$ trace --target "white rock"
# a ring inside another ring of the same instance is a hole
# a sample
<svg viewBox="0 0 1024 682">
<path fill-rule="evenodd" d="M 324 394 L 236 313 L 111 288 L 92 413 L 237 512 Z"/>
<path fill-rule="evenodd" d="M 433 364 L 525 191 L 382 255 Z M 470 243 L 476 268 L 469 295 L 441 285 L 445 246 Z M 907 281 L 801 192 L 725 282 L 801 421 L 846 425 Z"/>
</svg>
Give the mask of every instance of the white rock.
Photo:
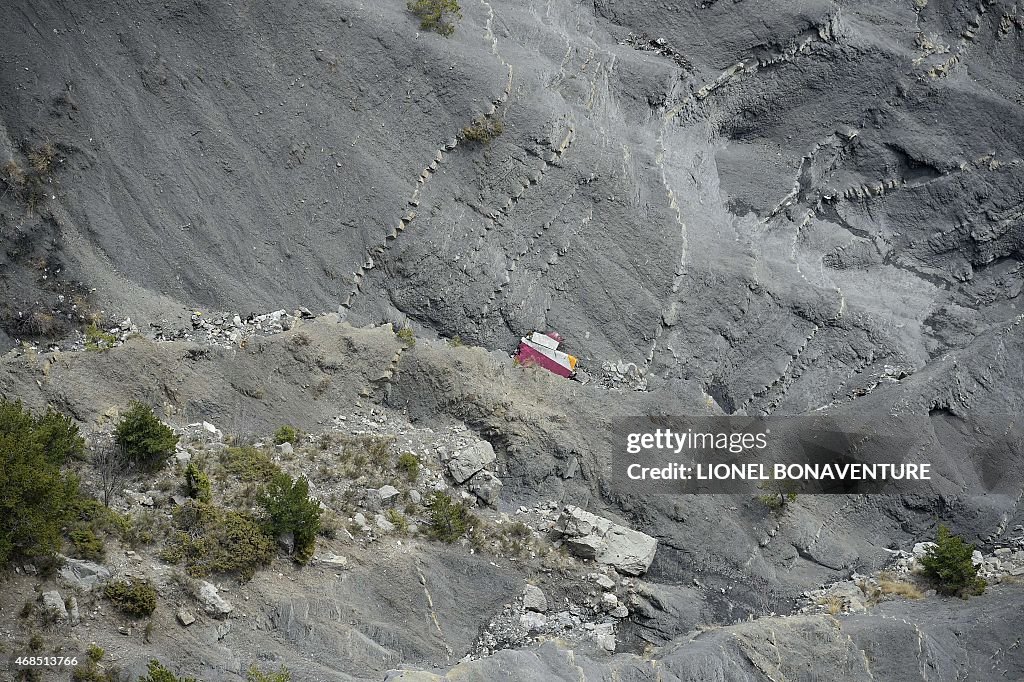
<svg viewBox="0 0 1024 682">
<path fill-rule="evenodd" d="M 289 455 L 293 454 L 294 450 L 293 446 L 290 442 L 287 442 L 276 445 L 276 448 L 279 453 L 283 455 Z"/>
<path fill-rule="evenodd" d="M 930 548 L 936 546 L 936 543 L 932 542 L 921 542 L 914 545 L 912 553 L 916 559 L 920 559 L 925 556 Z"/>
<path fill-rule="evenodd" d="M 612 590 L 615 586 L 615 581 L 609 577 L 603 574 L 593 574 L 597 576 L 594 579 L 595 583 L 604 590 Z"/>
</svg>

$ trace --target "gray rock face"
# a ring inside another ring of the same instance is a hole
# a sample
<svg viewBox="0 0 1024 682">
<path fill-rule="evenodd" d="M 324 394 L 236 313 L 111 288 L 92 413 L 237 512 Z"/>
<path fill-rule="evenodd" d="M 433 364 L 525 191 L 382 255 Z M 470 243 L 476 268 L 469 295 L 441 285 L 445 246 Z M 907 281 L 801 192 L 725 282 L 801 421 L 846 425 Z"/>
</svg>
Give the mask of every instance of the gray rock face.
<svg viewBox="0 0 1024 682">
<path fill-rule="evenodd" d="M 486 441 L 480 441 L 449 454 L 445 463 L 449 473 L 457 483 L 463 483 L 496 459 L 494 451 L 490 443 Z"/>
<path fill-rule="evenodd" d="M 96 563 L 78 559 L 65 558 L 63 567 L 59 571 L 60 578 L 77 589 L 85 591 L 90 591 L 99 586 L 104 584 L 110 580 L 111 574 L 110 570 L 103 566 Z"/>
<path fill-rule="evenodd" d="M 200 584 L 197 597 L 201 606 L 207 614 L 216 618 L 223 618 L 229 615 L 233 610 L 233 606 L 226 600 L 219 595 L 216 587 L 209 582 L 203 581 Z"/>
<path fill-rule="evenodd" d="M 648 535 L 622 526 L 574 506 L 567 506 L 558 519 L 553 529 L 564 541 L 569 549 L 578 556 L 611 566 L 620 572 L 630 575 L 640 575 L 647 571 L 653 561 L 657 548 L 657 541 Z"/>
</svg>

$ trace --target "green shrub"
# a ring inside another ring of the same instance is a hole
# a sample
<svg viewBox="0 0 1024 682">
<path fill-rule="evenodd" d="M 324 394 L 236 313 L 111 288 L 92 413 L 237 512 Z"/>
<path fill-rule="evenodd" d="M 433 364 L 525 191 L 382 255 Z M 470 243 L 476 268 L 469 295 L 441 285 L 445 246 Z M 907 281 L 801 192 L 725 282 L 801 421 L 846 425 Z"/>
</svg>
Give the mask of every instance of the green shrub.
<svg viewBox="0 0 1024 682">
<path fill-rule="evenodd" d="M 455 29 L 454 22 L 462 18 L 461 9 L 457 0 L 408 0 L 407 7 L 420 21 L 420 29 L 434 31 L 445 37 L 451 36 Z"/>
<path fill-rule="evenodd" d="M 276 673 L 265 673 L 254 663 L 249 669 L 247 673 L 247 682 L 291 682 L 291 673 L 282 665 Z"/>
<path fill-rule="evenodd" d="M 174 675 L 171 671 L 156 660 L 151 660 L 148 665 L 148 675 L 144 677 L 140 677 L 138 682 L 198 682 L 196 678 L 186 677 L 180 678 Z"/>
<path fill-rule="evenodd" d="M 147 580 L 139 581 L 117 581 L 109 583 L 104 590 L 104 595 L 110 600 L 123 612 L 130 617 L 139 618 L 151 615 L 155 611 L 157 604 L 157 594 L 152 585 Z"/>
<path fill-rule="evenodd" d="M 283 425 L 276 430 L 273 437 L 273 441 L 277 446 L 285 443 L 289 443 L 293 445 L 297 445 L 299 440 L 299 431 L 290 425 Z"/>
<path fill-rule="evenodd" d="M 59 466 L 71 459 L 81 459 L 84 455 L 84 440 L 79 433 L 78 428 L 70 417 L 49 409 L 43 415 L 35 420 L 35 436 L 47 457 L 51 462 Z"/>
<path fill-rule="evenodd" d="M 207 475 L 202 469 L 194 460 L 190 460 L 185 472 L 185 491 L 187 496 L 203 503 L 210 503 L 212 499 L 212 491 L 210 481 Z"/>
<path fill-rule="evenodd" d="M 391 508 L 386 511 L 385 515 L 387 520 L 395 526 L 395 532 L 399 535 L 405 536 L 408 533 L 409 525 L 408 521 L 402 513 L 395 509 Z"/>
<path fill-rule="evenodd" d="M 399 456 L 397 464 L 398 469 L 406 474 L 407 478 L 410 482 L 414 482 L 418 476 L 420 464 L 419 460 L 416 455 L 410 452 L 405 452 Z"/>
<path fill-rule="evenodd" d="M 241 447 L 228 447 L 221 451 L 220 461 L 226 473 L 245 482 L 266 482 L 275 474 L 280 472 L 280 467 L 270 459 L 266 453 L 251 446 L 243 446 Z"/>
<path fill-rule="evenodd" d="M 464 535 L 474 519 L 466 504 L 462 502 L 455 502 L 449 495 L 439 492 L 434 494 L 428 505 L 429 521 L 428 534 L 432 537 L 447 543 L 455 542 Z"/>
<path fill-rule="evenodd" d="M 407 347 L 411 348 L 416 345 L 416 340 L 414 332 L 411 327 L 403 327 L 395 332 L 395 334 L 400 341 Z"/>
<path fill-rule="evenodd" d="M 504 130 L 503 122 L 501 118 L 494 118 L 482 116 L 474 120 L 472 124 L 463 128 L 461 133 L 463 138 L 467 141 L 486 144 L 502 134 Z"/>
<path fill-rule="evenodd" d="M 91 322 L 85 329 L 85 347 L 87 351 L 99 351 L 111 348 L 116 344 L 117 340 L 116 336 L 99 328 L 95 322 Z"/>
<path fill-rule="evenodd" d="M 973 565 L 972 556 L 975 548 L 958 536 L 952 534 L 946 526 L 940 525 L 937 532 L 936 544 L 928 549 L 921 561 L 925 575 L 934 583 L 937 591 L 942 594 L 955 595 L 966 598 L 970 595 L 981 595 L 988 584 L 977 576 L 977 567 Z"/>
<path fill-rule="evenodd" d="M 60 466 L 70 451 L 76 451 L 79 446 L 76 429 L 67 422 L 65 430 L 57 425 L 59 421 L 48 415 L 36 420 L 19 402 L 0 400 L 0 567 L 14 559 L 37 560 L 51 557 L 60 549 L 62 529 L 71 518 L 72 507 L 79 497 L 77 477 L 61 472 Z"/>
<path fill-rule="evenodd" d="M 272 536 L 277 537 L 286 533 L 292 533 L 295 543 L 295 557 L 298 562 L 304 564 L 311 560 L 315 547 L 315 539 L 320 526 L 320 517 L 321 511 L 318 501 L 309 497 L 309 487 L 305 477 L 294 481 L 287 473 L 281 472 L 274 476 L 261 493 L 260 502 L 266 512 L 267 518 L 266 526 Z"/>
<path fill-rule="evenodd" d="M 114 682 L 113 677 L 102 671 L 99 665 L 105 654 L 103 649 L 92 643 L 87 650 L 87 658 L 73 669 L 71 678 L 72 682 Z"/>
<path fill-rule="evenodd" d="M 262 525 L 250 515 L 197 502 L 188 502 L 174 511 L 176 530 L 161 558 L 171 563 L 184 562 L 189 576 L 202 577 L 213 574 L 236 574 L 242 580 L 251 579 L 257 569 L 270 563 L 274 550 L 273 543 Z"/>
<path fill-rule="evenodd" d="M 174 452 L 178 439 L 171 429 L 161 422 L 147 405 L 134 401 L 115 429 L 115 441 L 124 451 L 129 460 L 151 469 L 159 468 Z"/>
<path fill-rule="evenodd" d="M 76 557 L 92 561 L 101 561 L 105 554 L 104 542 L 90 528 L 82 528 L 70 531 L 68 536 L 74 548 L 74 554 Z"/>
</svg>

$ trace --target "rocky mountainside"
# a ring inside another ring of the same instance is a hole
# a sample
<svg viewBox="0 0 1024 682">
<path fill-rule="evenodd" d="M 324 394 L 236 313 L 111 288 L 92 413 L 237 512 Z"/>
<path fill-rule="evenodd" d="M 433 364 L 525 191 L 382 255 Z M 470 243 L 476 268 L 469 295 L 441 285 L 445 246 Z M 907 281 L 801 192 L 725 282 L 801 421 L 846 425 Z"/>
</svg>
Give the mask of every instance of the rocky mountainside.
<svg viewBox="0 0 1024 682">
<path fill-rule="evenodd" d="M 155 580 L 161 594 L 154 632 L 145 635 L 108 612 L 91 587 L 22 570 L 0 602 L 0 627 L 11 642 L 28 635 L 16 613 L 36 593 L 74 594 L 96 617 L 60 620 L 50 634 L 82 645 L 97 640 L 133 675 L 153 656 L 203 680 L 240 680 L 252 660 L 287 664 L 296 679 L 393 679 L 1016 679 L 1022 664 L 1012 623 L 1022 600 L 1012 569 L 992 569 L 989 592 L 967 602 L 930 595 L 799 613 L 814 591 L 885 571 L 944 522 L 989 556 L 1020 546 L 1020 495 L 983 489 L 982 480 L 1021 473 L 1020 448 L 983 463 L 963 455 L 991 435 L 964 427 L 975 414 L 1017 421 L 1024 412 L 1024 273 L 1024 9 L 1011 0 L 611 2 L 466 0 L 451 38 L 422 29 L 401 0 L 244 3 L 10 0 L 0 7 L 0 365 L 0 394 L 71 414 L 90 437 L 106 434 L 132 398 L 143 401 L 183 434 L 206 421 L 213 429 L 182 450 L 182 460 L 254 440 L 311 484 L 346 527 L 302 570 L 282 556 L 250 582 L 222 581 L 233 613 L 205 613 L 195 585 L 176 583 L 157 548 L 113 545 L 104 570 Z M 930 457 L 959 488 L 922 496 L 803 496 L 780 512 L 741 496 L 633 496 L 610 486 L 610 425 L 615 418 L 650 414 L 917 416 L 935 424 Z M 400 534 L 381 503 L 398 481 L 321 473 L 311 454 L 320 434 L 358 435 L 404 439 L 432 472 L 398 493 L 425 497 L 440 488 L 468 501 L 496 527 L 522 520 L 536 557 Z M 581 362 L 583 384 L 516 367 L 508 356 L 519 336 L 533 329 L 558 329 Z M 127 514 L 170 514 L 172 465 L 154 478 L 135 477 L 116 503 Z M 270 446 L 267 436 L 284 423 L 311 435 L 292 460 Z M 635 540 L 624 555 L 606 547 L 608 523 Z M 465 465 L 454 453 L 479 447 Z"/>
</svg>

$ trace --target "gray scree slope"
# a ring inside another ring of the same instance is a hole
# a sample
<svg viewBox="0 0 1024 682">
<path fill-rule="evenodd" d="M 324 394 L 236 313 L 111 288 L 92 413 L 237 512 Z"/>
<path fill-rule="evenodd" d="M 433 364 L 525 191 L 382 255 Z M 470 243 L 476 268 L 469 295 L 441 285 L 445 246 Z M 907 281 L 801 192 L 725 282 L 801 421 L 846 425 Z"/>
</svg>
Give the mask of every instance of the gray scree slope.
<svg viewBox="0 0 1024 682">
<path fill-rule="evenodd" d="M 607 449 L 597 425 L 613 416 L 653 412 L 927 414 L 952 422 L 966 412 L 1021 415 L 1024 114 L 1024 10 L 1008 0 L 902 2 L 600 2 L 467 0 L 452 39 L 420 32 L 401 2 L 139 3 L 11 0 L 0 9 L 0 161 L 51 140 L 59 151 L 50 200 L 28 213 L 8 192 L 0 196 L 2 323 L 11 338 L 31 333 L 23 313 L 49 310 L 60 294 L 89 291 L 97 306 L 143 323 L 179 313 L 183 306 L 246 312 L 297 306 L 342 311 L 352 322 L 409 322 L 423 335 L 458 336 L 486 348 L 507 350 L 529 328 L 557 327 L 593 374 L 605 360 L 633 362 L 647 374 L 649 391 L 624 394 L 513 374 L 500 354 L 461 350 L 454 365 L 447 351 L 425 344 L 409 351 L 381 398 L 416 419 L 456 418 L 488 437 L 508 474 L 503 496 L 516 503 L 553 497 L 594 509 L 660 540 L 649 576 L 659 604 L 632 625 L 634 641 L 666 644 L 698 624 L 787 610 L 801 590 L 884 561 L 884 549 L 921 539 L 939 513 L 975 542 L 999 537 L 1021 520 L 1016 499 L 809 500 L 785 529 L 760 527 L 748 507 L 717 498 L 640 500 L 613 495 L 602 480 Z M 230 429 L 249 419 L 315 421 L 332 415 L 328 407 L 271 407 L 232 391 L 289 364 L 280 392 L 299 402 L 303 374 L 320 370 L 272 340 L 263 351 L 191 361 L 182 347 L 135 344 L 108 355 L 67 360 L 38 388 L 33 367 L 5 364 L 0 387 L 37 407 L 52 402 L 91 422 L 126 394 L 158 400 L 169 388 L 188 409 Z M 895 630 L 874 661 L 899 666 L 896 637 L 918 638 L 913 670 L 983 670 L 973 654 L 951 662 L 940 655 L 967 615 L 924 604 L 903 606 L 909 613 L 844 619 L 838 636 L 826 620 L 795 621 L 781 627 L 845 646 Z M 348 330 L 344 347 L 317 323 L 309 332 L 359 378 L 329 397 L 347 401 L 391 359 L 393 336 Z M 741 644 L 731 650 L 712 633 L 695 640 L 732 680 L 771 677 Z M 551 648 L 498 655 L 473 666 L 532 666 L 550 676 L 572 655 Z M 458 131 L 480 115 L 502 118 L 505 133 L 486 146 L 458 140 Z M 998 621 L 987 620 L 961 652 L 1005 634 Z M 1019 599 L 1001 593 L 976 604 L 1011 611 Z M 699 649 L 662 655 L 685 672 Z M 953 463 L 970 434 L 934 456 Z M 910 679 L 897 666 L 875 679 Z M 467 642 L 474 626 L 469 613 L 459 621 Z M 735 635 L 757 639 L 756 623 Z"/>
</svg>

